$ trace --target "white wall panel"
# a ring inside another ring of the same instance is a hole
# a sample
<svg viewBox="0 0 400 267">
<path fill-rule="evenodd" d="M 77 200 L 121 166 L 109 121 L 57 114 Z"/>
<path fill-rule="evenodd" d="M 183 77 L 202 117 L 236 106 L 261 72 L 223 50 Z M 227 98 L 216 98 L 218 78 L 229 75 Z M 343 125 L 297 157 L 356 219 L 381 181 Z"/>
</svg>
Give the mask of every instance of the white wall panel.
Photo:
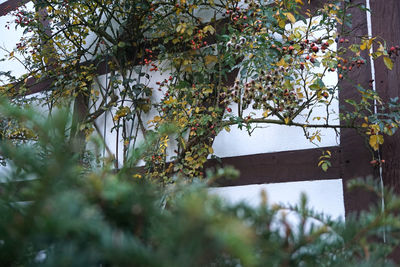
<svg viewBox="0 0 400 267">
<path fill-rule="evenodd" d="M 279 203 L 286 204 L 295 205 L 300 202 L 300 196 L 302 192 L 305 193 L 308 198 L 308 207 L 314 209 L 315 211 L 322 212 L 326 215 L 329 215 L 333 218 L 344 218 L 345 214 L 343 192 L 342 179 L 334 179 L 332 180 L 324 180 L 310 181 L 294 182 L 278 183 L 251 185 L 214 188 L 209 189 L 211 193 L 215 194 L 221 197 L 225 200 L 231 203 L 235 203 L 244 202 L 253 207 L 260 205 L 261 201 L 261 191 L 263 190 L 267 193 L 268 205 L 279 204 Z"/>
<path fill-rule="evenodd" d="M 11 74 L 17 77 L 21 76 L 23 74 L 27 73 L 27 71 L 21 63 L 17 59 L 12 59 L 8 60 L 9 53 L 16 47 L 16 45 L 20 40 L 23 35 L 23 30 L 20 26 L 16 29 L 15 17 L 11 15 L 0 16 L 0 59 L 6 58 L 8 59 L 4 61 L 0 61 L 0 71 L 11 71 Z M 25 5 L 27 10 L 33 10 L 33 4 L 34 3 L 30 2 Z M 17 53 L 15 53 L 15 56 L 22 60 L 23 60 L 23 57 Z M 5 26 L 9 26 L 9 29 Z"/>
<path fill-rule="evenodd" d="M 246 155 L 292 150 L 304 149 L 333 146 L 339 145 L 339 138 L 336 132 L 332 129 L 320 129 L 321 142 L 317 141 L 313 144 L 305 138 L 303 130 L 299 127 L 268 124 L 257 124 L 259 128 L 255 129 L 251 136 L 244 130 L 239 130 L 236 125 L 232 127 L 229 133 L 225 131 L 221 132 L 215 139 L 213 147 L 215 154 L 220 157 L 226 157 Z M 339 125 L 339 108 L 338 99 L 334 99 L 328 109 L 329 115 L 328 123 Z M 333 87 L 338 83 L 337 72 L 326 72 L 323 81 L 327 87 Z M 314 106 L 310 118 L 316 117 L 327 118 L 327 110 L 325 105 L 321 105 Z M 254 110 L 249 108 L 242 113 L 244 117 L 253 113 L 252 118 L 261 118 L 263 112 Z M 309 110 L 304 110 L 294 121 L 298 123 L 305 123 Z M 326 33 L 322 31 L 318 31 L 309 36 L 310 40 L 316 39 Z M 318 121 L 310 119 L 309 124 L 325 124 L 326 122 L 322 119 Z M 311 70 L 316 73 L 321 73 L 325 70 L 321 67 L 315 67 Z M 237 104 L 230 106 L 234 115 L 238 115 Z M 293 26 L 297 27 L 302 26 L 307 26 L 302 22 L 298 22 Z M 336 43 L 330 45 L 330 49 L 336 50 Z M 317 17 L 312 20 L 317 22 L 321 19 Z M 310 129 L 310 133 L 316 132 L 316 129 Z M 285 30 L 291 30 L 288 24 Z M 280 39 L 282 37 L 278 36 L 276 38 Z"/>
</svg>

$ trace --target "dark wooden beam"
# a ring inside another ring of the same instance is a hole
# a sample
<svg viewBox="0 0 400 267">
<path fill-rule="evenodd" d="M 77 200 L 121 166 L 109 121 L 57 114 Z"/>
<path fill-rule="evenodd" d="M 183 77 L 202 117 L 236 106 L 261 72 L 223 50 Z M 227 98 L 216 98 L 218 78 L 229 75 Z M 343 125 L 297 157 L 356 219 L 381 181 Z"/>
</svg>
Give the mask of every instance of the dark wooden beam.
<svg viewBox="0 0 400 267">
<path fill-rule="evenodd" d="M 376 0 L 371 0 L 372 32 L 373 36 L 378 36 L 386 40 L 388 48 L 392 46 L 400 45 L 400 0 L 385 0 L 384 2 Z M 400 193 L 400 133 L 398 132 L 392 137 L 386 138 L 381 150 L 381 155 L 385 162 L 382 166 L 383 168 L 383 180 L 385 185 L 390 187 L 395 190 L 395 192 Z M 376 89 L 385 102 L 391 98 L 400 97 L 400 60 L 395 56 L 393 69 L 392 71 L 388 70 L 384 63 L 382 58 L 375 61 Z"/>
<path fill-rule="evenodd" d="M 363 178 L 375 175 L 375 171 L 370 163 L 372 156 L 364 139 L 360 136 L 352 129 L 341 129 L 340 139 L 341 153 L 341 176 L 343 180 L 344 190 L 344 197 L 346 216 L 347 214 L 365 209 L 374 201 L 374 197 L 361 190 L 358 191 L 354 190 L 350 192 L 347 190 L 346 183 L 350 180 L 356 178 Z M 371 69 L 368 54 L 365 50 L 361 55 L 366 59 L 366 64 L 359 68 L 355 68 L 348 73 L 348 77 L 339 82 L 340 88 L 339 95 L 340 113 L 344 113 L 350 106 L 345 104 L 345 99 L 351 99 L 358 101 L 360 96 L 355 85 L 359 84 L 367 88 L 371 79 Z M 347 37 L 350 41 L 349 45 L 360 42 L 359 36 L 368 36 L 367 25 L 366 12 L 356 7 L 349 9 L 349 12 L 352 16 L 352 32 Z M 365 0 L 354 0 L 350 4 L 365 4 Z"/>
<path fill-rule="evenodd" d="M 32 0 L 9 0 L 1 4 L 0 5 L 0 17 L 3 16 L 7 15 L 10 12 L 15 10 L 19 7 L 31 1 Z"/>
<path fill-rule="evenodd" d="M 305 181 L 329 179 L 336 179 L 340 178 L 340 148 L 336 146 L 334 147 L 328 147 L 317 149 L 308 149 L 258 154 L 242 156 L 221 158 L 220 163 L 217 159 L 209 160 L 206 164 L 206 169 L 227 166 L 231 166 L 240 171 L 240 178 L 232 180 L 225 179 L 217 182 L 217 186 L 232 186 L 254 184 L 276 183 L 283 182 Z M 325 173 L 321 168 L 317 166 L 323 150 L 330 150 L 332 154 L 331 162 L 332 166 Z"/>
<path fill-rule="evenodd" d="M 48 90 L 50 89 L 51 85 L 55 80 L 54 78 L 50 77 L 46 77 L 40 80 L 31 77 L 26 80 L 15 84 L 12 90 L 17 96 L 20 88 L 24 82 L 28 90 L 23 92 L 23 95 L 28 95 Z M 102 75 L 108 73 L 111 69 L 107 67 L 112 57 L 108 57 L 104 56 L 103 58 L 97 59 L 82 63 L 84 65 L 94 64 L 97 68 L 97 74 Z M 0 16 L 4 15 L 31 1 L 29 0 L 10 0 L 0 4 Z M 314 0 L 309 3 L 305 0 L 305 5 L 301 6 L 301 10 L 300 11 L 303 15 L 307 12 L 315 12 L 317 8 L 321 7 L 325 3 L 330 1 L 328 0 Z M 225 24 L 229 23 L 229 18 L 223 18 L 215 22 L 205 23 L 203 27 L 208 24 L 216 27 L 217 34 L 221 34 L 221 30 Z M 157 47 L 158 43 L 162 43 L 162 40 L 149 41 L 147 45 L 142 45 L 145 47 Z M 216 41 L 215 35 L 208 35 L 205 40 L 210 44 L 214 44 Z M 166 46 L 172 48 L 177 46 L 171 43 L 163 44 Z M 137 59 L 136 62 L 133 62 L 133 65 L 137 65 L 141 59 Z M 190 47 L 185 47 L 184 49 L 190 49 Z M 45 25 L 49 22 L 44 21 Z"/>
</svg>

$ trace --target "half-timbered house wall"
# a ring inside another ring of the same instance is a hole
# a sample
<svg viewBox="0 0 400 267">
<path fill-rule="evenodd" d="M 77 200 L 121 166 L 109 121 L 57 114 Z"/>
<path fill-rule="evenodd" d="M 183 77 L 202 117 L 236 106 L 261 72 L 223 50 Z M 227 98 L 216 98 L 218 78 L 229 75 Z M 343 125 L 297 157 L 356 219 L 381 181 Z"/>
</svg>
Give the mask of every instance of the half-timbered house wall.
<svg viewBox="0 0 400 267">
<path fill-rule="evenodd" d="M 213 146 L 215 154 L 222 158 L 222 165 L 232 165 L 240 171 L 240 179 L 234 180 L 220 181 L 221 188 L 213 189 L 213 191 L 232 201 L 246 200 L 251 203 L 256 203 L 261 190 L 266 190 L 272 201 L 297 203 L 301 190 L 308 194 L 312 205 L 318 210 L 326 212 L 334 216 L 341 216 L 348 212 L 361 209 L 370 201 L 369 196 L 362 192 L 348 192 L 344 185 L 350 179 L 372 175 L 379 178 L 379 167 L 374 167 L 369 163 L 371 156 L 362 139 L 352 129 L 342 129 L 339 136 L 333 131 L 327 130 L 323 132 L 323 141 L 316 146 L 305 139 L 301 128 L 275 125 L 257 129 L 249 136 L 247 132 L 232 127 L 230 132 L 223 132 L 216 137 Z M 354 36 L 365 36 L 369 34 L 379 35 L 393 43 L 400 43 L 400 22 L 397 18 L 400 14 L 400 3 L 395 0 L 388 0 L 383 4 L 376 0 L 355 0 L 351 2 L 371 6 L 371 19 L 367 16 L 367 12 L 357 8 L 352 9 Z M 366 68 L 353 71 L 350 78 L 365 86 L 375 76 L 376 89 L 387 97 L 398 96 L 399 84 L 397 77 L 400 69 L 396 64 L 392 72 L 387 72 L 379 60 L 372 69 L 368 59 Z M 400 137 L 396 136 L 385 143 L 380 153 L 388 161 L 383 167 L 383 179 L 385 183 L 398 187 L 396 176 L 399 172 L 399 160 L 396 152 Z M 7 14 L 23 3 L 17 0 L 0 1 L 0 23 L 1 45 L 11 48 L 19 33 L 12 29 L 6 30 L 4 26 L 10 18 Z M 108 150 L 104 153 L 121 154 L 123 145 L 118 143 L 116 133 L 108 130 L 112 125 L 111 114 L 105 113 L 95 121 L 106 142 Z M 338 103 L 333 106 L 333 113 L 338 113 L 345 99 L 356 98 L 356 89 L 345 81 L 340 81 L 341 90 L 338 97 Z M 332 152 L 332 166 L 326 173 L 316 166 L 321 154 L 321 148 L 328 149 Z M 22 73 L 23 68 L 17 67 L 16 62 L 0 62 L 0 71 L 11 70 Z M 167 73 L 153 73 L 148 82 L 150 87 L 158 81 L 168 77 Z M 100 71 L 99 79 L 100 83 L 106 83 L 108 78 L 107 69 L 103 67 Z M 32 92 L 39 92 L 46 89 L 46 83 L 32 85 Z M 306 8 L 313 8 L 321 4 L 324 0 L 312 1 Z M 327 83 L 336 83 L 337 79 L 334 72 Z M 221 165 L 214 160 L 209 160 L 207 166 Z M 146 119 L 151 119 L 154 114 L 150 112 Z M 160 98 L 158 94 L 153 94 L 154 99 Z M 363 58 L 369 58 L 366 50 Z M 349 42 L 356 42 L 356 37 Z"/>
</svg>

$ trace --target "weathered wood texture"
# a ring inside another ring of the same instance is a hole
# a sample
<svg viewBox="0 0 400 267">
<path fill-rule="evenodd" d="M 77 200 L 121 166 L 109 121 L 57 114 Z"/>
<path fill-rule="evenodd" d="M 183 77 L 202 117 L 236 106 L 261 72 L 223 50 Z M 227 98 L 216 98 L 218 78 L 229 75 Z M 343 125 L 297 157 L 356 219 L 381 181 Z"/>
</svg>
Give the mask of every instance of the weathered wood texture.
<svg viewBox="0 0 400 267">
<path fill-rule="evenodd" d="M 0 17 L 6 15 L 10 12 L 17 9 L 19 7 L 26 3 L 30 2 L 30 0 L 10 0 L 5 2 L 1 4 L 0 5 Z"/>
<path fill-rule="evenodd" d="M 371 0 L 372 32 L 374 36 L 378 36 L 386 40 L 388 48 L 392 46 L 400 45 L 400 0 L 385 0 L 384 3 L 380 0 Z M 385 162 L 383 165 L 383 176 L 384 184 L 391 187 L 398 193 L 400 193 L 400 134 L 398 131 L 392 138 L 386 138 L 381 150 L 381 155 Z M 400 59 L 395 59 L 393 70 L 389 71 L 385 66 L 382 59 L 375 61 L 376 83 L 377 90 L 384 100 L 391 98 L 400 96 Z"/>
<path fill-rule="evenodd" d="M 222 158 L 220 163 L 216 160 L 209 160 L 206 165 L 206 168 L 221 166 L 232 166 L 240 171 L 240 178 L 233 180 L 224 180 L 218 182 L 219 186 L 227 186 L 271 183 L 288 182 L 314 180 L 331 179 L 336 179 L 340 177 L 340 151 L 339 147 L 329 147 L 320 149 L 309 149 L 260 154 Z M 326 173 L 317 165 L 319 158 L 322 154 L 322 151 L 327 149 L 332 152 L 331 162 L 332 166 Z"/>
<path fill-rule="evenodd" d="M 361 210 L 366 208 L 373 200 L 372 196 L 361 191 L 354 191 L 349 192 L 346 187 L 346 183 L 350 180 L 356 178 L 374 175 L 375 170 L 369 163 L 372 155 L 364 139 L 357 134 L 355 130 L 351 129 L 342 129 L 340 135 L 341 157 L 341 178 L 343 179 L 344 191 L 344 198 L 346 215 L 352 212 Z M 340 82 L 340 90 L 339 94 L 340 112 L 344 112 L 349 106 L 345 104 L 345 99 L 350 99 L 359 100 L 359 94 L 354 84 L 358 84 L 367 87 L 371 78 L 370 62 L 368 58 L 368 54 L 366 52 L 361 55 L 366 59 L 366 63 L 359 68 L 355 68 L 349 73 L 348 77 Z M 359 36 L 367 36 L 368 33 L 367 26 L 366 12 L 356 7 L 348 10 L 352 15 L 352 30 L 347 37 L 350 41 L 349 45 L 353 43 L 359 43 Z M 350 2 L 353 4 L 365 4 L 365 0 L 357 0 Z"/>
</svg>

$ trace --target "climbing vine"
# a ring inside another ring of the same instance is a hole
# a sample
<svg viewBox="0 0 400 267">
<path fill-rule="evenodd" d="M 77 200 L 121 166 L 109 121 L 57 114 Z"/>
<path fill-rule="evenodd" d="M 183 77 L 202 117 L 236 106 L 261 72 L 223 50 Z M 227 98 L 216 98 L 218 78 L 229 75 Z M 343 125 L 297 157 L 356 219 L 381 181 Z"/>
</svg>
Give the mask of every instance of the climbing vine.
<svg viewBox="0 0 400 267">
<path fill-rule="evenodd" d="M 116 169 L 127 162 L 128 155 L 165 125 L 174 125 L 174 134 L 161 134 L 144 155 L 145 175 L 164 184 L 170 183 L 176 174 L 191 178 L 204 175 L 204 164 L 213 153 L 213 141 L 220 132 L 236 126 L 251 133 L 262 124 L 277 124 L 303 128 L 306 139 L 318 144 L 322 139 L 321 129 L 353 128 L 366 138 L 372 152 L 378 150 L 386 135 L 394 135 L 400 120 L 398 99 L 384 103 L 372 87 L 373 80 L 366 89 L 349 75 L 353 70 L 367 68 L 365 52 L 375 45 L 374 60 L 383 60 L 388 69 L 392 69 L 400 50 L 398 46 L 388 47 L 384 40 L 376 37 L 352 36 L 349 9 L 364 6 L 354 6 L 348 1 L 327 1 L 318 8 L 307 9 L 305 0 L 262 1 L 258 0 L 235 1 L 189 0 L 120 0 L 42 0 L 35 3 L 33 10 L 22 7 L 15 11 L 15 25 L 24 29 L 25 35 L 8 55 L 9 59 L 18 58 L 28 72 L 17 78 L 4 71 L 1 92 L 20 105 L 36 101 L 48 107 L 49 113 L 61 106 L 70 106 L 77 127 L 72 127 L 67 134 L 73 138 L 78 137 L 82 140 L 78 153 L 84 151 L 86 139 L 95 133 L 105 139 L 107 134 L 115 135 L 115 149 L 103 142 Z M 342 81 L 352 83 L 359 93 L 360 100 L 349 99 L 340 115 L 335 107 Z M 3 136 L 12 139 L 33 139 L 35 134 L 25 132 L 23 125 L 2 124 Z M 32 84 L 48 83 L 47 90 L 31 98 Z M 329 165 L 329 152 L 322 156 L 320 164 L 325 171 Z M 324 110 L 323 115 L 315 110 Z"/>
</svg>

